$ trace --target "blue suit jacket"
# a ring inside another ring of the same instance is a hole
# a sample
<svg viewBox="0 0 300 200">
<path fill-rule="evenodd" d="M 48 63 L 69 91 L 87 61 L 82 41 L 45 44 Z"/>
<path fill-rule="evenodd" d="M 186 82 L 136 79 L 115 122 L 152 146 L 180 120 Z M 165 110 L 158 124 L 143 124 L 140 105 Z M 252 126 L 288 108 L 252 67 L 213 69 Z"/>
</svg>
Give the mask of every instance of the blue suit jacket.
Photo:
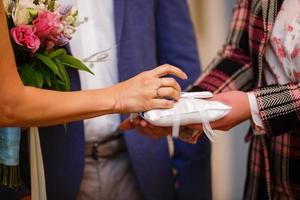
<svg viewBox="0 0 300 200">
<path fill-rule="evenodd" d="M 183 88 L 189 85 L 199 76 L 200 68 L 195 37 L 189 14 L 186 0 L 114 0 L 116 36 L 118 48 L 118 64 L 120 81 L 125 80 L 141 72 L 162 64 L 167 63 L 180 67 L 188 74 L 189 79 L 185 81 L 178 80 Z M 210 143 L 206 140 L 202 140 L 199 145 L 191 145 L 176 141 L 175 146 L 176 150 L 174 160 L 169 159 L 166 139 L 154 140 L 138 135 L 134 130 L 124 134 L 133 168 L 141 191 L 146 200 L 169 200 L 177 199 L 188 200 L 211 199 L 210 178 Z M 68 130 L 66 134 L 62 125 L 40 129 L 41 142 L 44 161 L 48 200 L 74 200 L 78 192 L 84 164 L 84 134 L 82 121 L 68 124 Z M 30 179 L 28 163 L 28 153 L 25 149 L 27 145 L 27 137 L 23 134 L 22 141 L 21 163 L 23 179 L 28 186 Z M 80 83 L 78 73 L 70 70 L 72 90 L 80 90 Z M 172 167 L 176 167 L 179 173 L 175 178 L 172 174 Z M 179 189 L 175 191 L 174 186 L 175 180 L 180 185 Z"/>
<path fill-rule="evenodd" d="M 121 81 L 126 79 L 140 72 L 161 64 L 168 63 L 180 67 L 188 74 L 189 78 L 187 81 L 178 80 L 182 87 L 184 88 L 193 83 L 200 73 L 200 67 L 196 45 L 196 41 L 190 17 L 186 0 L 115 0 L 116 33 L 119 46 L 118 52 L 119 66 L 119 76 Z M 169 159 L 166 139 L 155 141 L 137 134 L 135 130 L 125 134 L 129 155 L 142 193 L 145 199 L 150 200 L 169 200 L 177 199 L 188 200 L 211 199 L 210 160 L 210 144 L 206 139 L 199 142 L 199 145 L 192 145 L 177 141 L 175 143 L 175 157 L 173 161 Z M 172 167 L 176 167 L 178 175 L 175 179 L 179 185 L 179 190 L 174 191 L 174 178 L 172 174 Z"/>
</svg>

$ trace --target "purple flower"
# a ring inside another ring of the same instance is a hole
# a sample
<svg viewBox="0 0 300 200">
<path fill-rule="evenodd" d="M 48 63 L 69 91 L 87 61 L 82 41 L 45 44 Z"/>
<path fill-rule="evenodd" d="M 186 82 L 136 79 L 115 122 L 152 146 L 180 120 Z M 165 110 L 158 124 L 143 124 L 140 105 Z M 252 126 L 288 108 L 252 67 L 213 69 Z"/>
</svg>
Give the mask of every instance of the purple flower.
<svg viewBox="0 0 300 200">
<path fill-rule="evenodd" d="M 68 14 L 72 9 L 72 5 L 63 5 L 65 6 L 61 6 L 59 9 L 59 14 L 63 16 Z"/>
<path fill-rule="evenodd" d="M 69 41 L 69 39 L 68 38 L 63 35 L 65 34 L 60 34 L 56 39 L 56 43 L 58 46 L 62 46 L 66 45 Z"/>
</svg>

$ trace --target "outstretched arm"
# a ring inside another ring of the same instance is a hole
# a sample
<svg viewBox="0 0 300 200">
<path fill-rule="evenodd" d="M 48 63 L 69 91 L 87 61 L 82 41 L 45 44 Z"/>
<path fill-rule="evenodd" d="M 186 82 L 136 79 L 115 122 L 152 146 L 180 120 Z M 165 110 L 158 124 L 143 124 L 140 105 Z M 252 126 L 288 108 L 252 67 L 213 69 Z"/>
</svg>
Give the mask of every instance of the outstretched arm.
<svg viewBox="0 0 300 200">
<path fill-rule="evenodd" d="M 120 112 L 121 113 L 134 112 L 156 108 L 167 108 L 172 106 L 173 102 L 168 100 L 156 98 L 159 90 L 162 96 L 168 96 L 178 100 L 179 97 L 180 87 L 173 79 L 160 77 L 170 74 L 183 78 L 187 78 L 185 74 L 177 68 L 168 65 L 162 66 L 150 71 L 144 72 L 133 78 L 109 88 L 103 89 L 72 92 L 59 92 L 40 89 L 24 86 L 18 74 L 8 31 L 4 9 L 2 3 L 0 3 L 0 82 L 0 126 L 21 126 L 25 127 L 32 126 L 45 126 L 93 117 L 101 115 Z"/>
</svg>

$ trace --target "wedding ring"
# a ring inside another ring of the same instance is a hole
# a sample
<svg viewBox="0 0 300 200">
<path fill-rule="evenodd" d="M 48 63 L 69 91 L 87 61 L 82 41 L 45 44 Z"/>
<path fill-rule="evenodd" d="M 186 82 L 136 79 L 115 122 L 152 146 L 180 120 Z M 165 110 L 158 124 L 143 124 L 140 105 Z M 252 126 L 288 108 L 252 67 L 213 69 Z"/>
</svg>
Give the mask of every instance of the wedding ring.
<svg viewBox="0 0 300 200">
<path fill-rule="evenodd" d="M 163 86 L 163 82 L 161 78 L 159 78 L 159 85 L 156 91 L 156 98 L 160 98 L 159 91 L 160 87 Z"/>
<path fill-rule="evenodd" d="M 159 92 L 159 88 L 157 88 L 156 91 L 156 98 L 160 98 Z"/>
</svg>

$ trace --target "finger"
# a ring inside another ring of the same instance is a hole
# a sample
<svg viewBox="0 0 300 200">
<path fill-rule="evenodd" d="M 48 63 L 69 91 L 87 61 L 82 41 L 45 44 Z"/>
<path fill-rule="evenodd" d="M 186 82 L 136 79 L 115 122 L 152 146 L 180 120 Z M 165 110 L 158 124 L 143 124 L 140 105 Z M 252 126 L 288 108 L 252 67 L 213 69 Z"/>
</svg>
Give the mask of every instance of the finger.
<svg viewBox="0 0 300 200">
<path fill-rule="evenodd" d="M 137 128 L 141 128 L 141 127 L 140 123 L 136 122 L 134 122 L 134 126 Z"/>
<path fill-rule="evenodd" d="M 156 132 L 153 134 L 156 136 L 163 137 L 167 136 L 171 134 L 172 133 L 164 129 L 160 128 L 161 129 L 156 129 Z"/>
<path fill-rule="evenodd" d="M 166 64 L 161 66 L 160 66 L 152 70 L 155 76 L 160 77 L 167 75 L 173 75 L 178 77 L 182 79 L 187 79 L 188 77 L 182 70 L 178 68 L 171 65 Z"/>
<path fill-rule="evenodd" d="M 139 118 L 135 119 L 133 122 L 135 127 L 140 127 L 140 125 L 141 119 Z"/>
<path fill-rule="evenodd" d="M 152 132 L 154 131 L 148 128 L 138 128 L 139 133 L 145 136 L 147 136 L 151 138 L 157 137 L 156 136 L 155 132 Z"/>
<path fill-rule="evenodd" d="M 145 128 L 149 125 L 148 124 L 145 120 L 141 120 L 140 122 L 140 126 L 144 128 Z"/>
<path fill-rule="evenodd" d="M 177 81 L 173 78 L 160 78 L 160 87 L 171 87 L 175 89 L 180 92 L 181 90 L 181 88 Z"/>
<path fill-rule="evenodd" d="M 134 124 L 131 122 L 129 118 L 125 120 L 120 124 L 120 125 L 118 129 L 121 131 L 123 131 L 130 130 L 135 128 Z"/>
<path fill-rule="evenodd" d="M 148 131 L 144 128 L 137 128 L 139 134 L 146 136 L 149 136 L 150 135 Z"/>
<path fill-rule="evenodd" d="M 172 128 L 168 127 L 160 127 L 160 132 L 164 133 L 164 135 L 167 135 L 165 136 L 170 135 L 172 134 Z M 150 124 L 149 127 L 150 128 L 154 127 L 154 126 Z"/>
<path fill-rule="evenodd" d="M 202 132 L 203 128 L 202 124 L 193 124 L 191 125 L 187 125 L 186 127 L 190 128 L 188 129 L 197 130 L 201 130 Z"/>
<path fill-rule="evenodd" d="M 164 136 L 170 135 L 172 132 L 172 128 L 167 127 L 163 127 L 155 126 L 149 123 L 147 127 L 148 128 L 151 130 L 152 130 L 152 131 L 155 135 Z"/>
<path fill-rule="evenodd" d="M 166 87 L 162 87 L 164 88 L 160 88 L 157 90 L 157 94 L 159 98 L 164 97 L 164 98 L 176 100 L 176 101 L 180 99 L 180 92 L 176 90 L 173 89 L 175 88 Z"/>
<path fill-rule="evenodd" d="M 153 130 L 153 129 L 146 127 L 148 128 L 144 128 L 145 131 L 147 136 L 148 136 L 153 139 L 157 139 L 162 136 L 161 135 L 161 134 L 156 131 L 158 130 Z"/>
<path fill-rule="evenodd" d="M 173 107 L 175 102 L 172 100 L 162 99 L 158 98 L 156 99 L 152 99 L 150 103 L 149 103 L 151 108 L 149 109 L 168 109 Z"/>
<path fill-rule="evenodd" d="M 170 135 L 171 131 L 169 129 L 160 127 L 154 126 L 146 122 L 147 123 L 140 125 L 144 128 L 138 128 L 138 129 L 142 134 L 150 137 L 154 139 L 157 139 L 161 137 L 166 137 L 164 136 Z M 143 123 L 142 121 L 141 123 Z"/>
</svg>

